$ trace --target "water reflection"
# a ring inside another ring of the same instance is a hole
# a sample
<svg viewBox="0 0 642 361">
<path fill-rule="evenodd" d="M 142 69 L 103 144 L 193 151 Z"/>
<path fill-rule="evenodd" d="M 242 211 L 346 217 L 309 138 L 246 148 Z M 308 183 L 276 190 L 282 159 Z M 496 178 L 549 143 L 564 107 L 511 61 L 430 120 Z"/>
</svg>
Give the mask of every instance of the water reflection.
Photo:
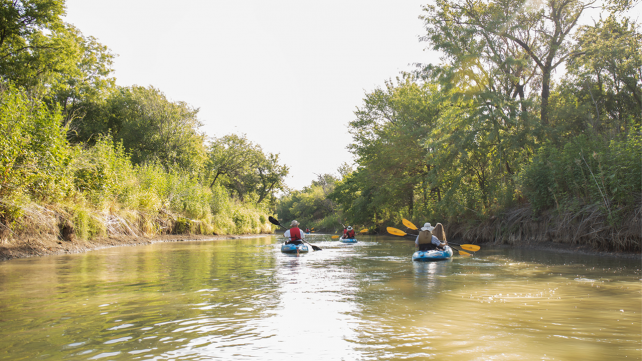
<svg viewBox="0 0 642 361">
<path fill-rule="evenodd" d="M 324 250 L 299 256 L 283 255 L 274 237 L 243 240 L 157 244 L 152 246 L 115 248 L 85 254 L 11 261 L 0 264 L 0 359 L 184 360 L 239 359 L 279 360 L 285 358 L 365 360 L 386 359 L 584 359 L 640 358 L 642 288 L 639 262 L 608 258 L 487 247 L 474 258 L 455 258 L 445 262 L 411 262 L 412 243 L 385 238 L 363 237 L 357 245 L 347 245 L 330 241 L 314 241 Z"/>
</svg>

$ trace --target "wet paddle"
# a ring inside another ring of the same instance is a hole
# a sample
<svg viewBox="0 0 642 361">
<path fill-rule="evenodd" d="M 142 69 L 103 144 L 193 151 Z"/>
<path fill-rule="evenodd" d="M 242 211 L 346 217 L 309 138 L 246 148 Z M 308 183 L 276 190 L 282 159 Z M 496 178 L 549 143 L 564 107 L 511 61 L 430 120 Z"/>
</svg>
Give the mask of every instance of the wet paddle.
<svg viewBox="0 0 642 361">
<path fill-rule="evenodd" d="M 269 216 L 268 219 L 271 223 L 276 225 L 284 229 L 286 229 L 285 227 L 280 224 L 280 222 L 271 216 Z M 320 247 L 313 245 L 306 241 L 302 239 L 302 242 L 306 243 L 312 247 L 314 251 L 318 251 L 322 250 Z"/>
</svg>

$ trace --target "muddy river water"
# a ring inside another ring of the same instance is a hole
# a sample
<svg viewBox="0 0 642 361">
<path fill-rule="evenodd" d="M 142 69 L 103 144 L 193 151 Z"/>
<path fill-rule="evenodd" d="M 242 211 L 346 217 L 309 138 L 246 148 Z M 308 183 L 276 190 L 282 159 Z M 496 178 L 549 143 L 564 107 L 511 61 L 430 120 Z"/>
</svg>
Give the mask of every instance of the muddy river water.
<svg viewBox="0 0 642 361">
<path fill-rule="evenodd" d="M 638 360 L 642 358 L 642 279 L 640 260 L 523 249 L 483 247 L 474 257 L 429 263 L 412 262 L 413 243 L 396 238 L 362 236 L 357 244 L 345 245 L 325 237 L 315 237 L 312 243 L 324 249 L 297 257 L 281 253 L 277 237 L 265 237 L 224 241 L 161 243 L 145 246 L 110 248 L 82 254 L 13 260 L 0 263 L 0 360 L 277 360 Z"/>
</svg>

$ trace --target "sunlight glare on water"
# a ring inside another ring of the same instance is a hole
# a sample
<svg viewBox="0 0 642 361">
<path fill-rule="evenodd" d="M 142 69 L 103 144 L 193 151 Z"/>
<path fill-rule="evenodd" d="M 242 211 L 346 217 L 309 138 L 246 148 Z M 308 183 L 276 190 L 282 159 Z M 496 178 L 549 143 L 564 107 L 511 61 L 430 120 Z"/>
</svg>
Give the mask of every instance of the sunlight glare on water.
<svg viewBox="0 0 642 361">
<path fill-rule="evenodd" d="M 413 244 L 396 238 L 362 236 L 358 244 L 348 245 L 318 236 L 313 243 L 324 249 L 297 257 L 281 253 L 276 237 L 207 242 L 160 243 L 148 246 L 112 248 L 83 254 L 16 260 L 0 263 L 0 360 L 64 359 L 101 360 L 197 360 L 230 359 L 280 360 L 284 359 L 337 360 L 425 359 L 456 360 L 574 360 L 641 359 L 642 295 L 640 264 L 635 260 L 518 249 L 484 247 L 474 257 L 427 263 L 411 262 Z"/>
</svg>

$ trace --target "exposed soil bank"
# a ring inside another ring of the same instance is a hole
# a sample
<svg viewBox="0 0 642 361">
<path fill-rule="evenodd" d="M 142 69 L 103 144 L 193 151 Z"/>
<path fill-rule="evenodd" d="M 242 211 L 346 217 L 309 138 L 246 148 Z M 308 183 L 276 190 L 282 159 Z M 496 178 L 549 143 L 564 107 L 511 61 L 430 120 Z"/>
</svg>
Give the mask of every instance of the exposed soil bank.
<svg viewBox="0 0 642 361">
<path fill-rule="evenodd" d="M 103 238 L 86 241 L 81 240 L 65 241 L 55 237 L 35 238 L 26 238 L 18 240 L 4 240 L 0 245 L 0 261 L 16 258 L 79 253 L 110 247 L 146 245 L 161 242 L 174 242 L 200 240 L 207 241 L 212 241 L 233 239 L 250 238 L 273 235 L 268 234 L 228 235 L 189 235 L 160 235 L 149 238 L 141 237 L 127 236 Z"/>
</svg>

